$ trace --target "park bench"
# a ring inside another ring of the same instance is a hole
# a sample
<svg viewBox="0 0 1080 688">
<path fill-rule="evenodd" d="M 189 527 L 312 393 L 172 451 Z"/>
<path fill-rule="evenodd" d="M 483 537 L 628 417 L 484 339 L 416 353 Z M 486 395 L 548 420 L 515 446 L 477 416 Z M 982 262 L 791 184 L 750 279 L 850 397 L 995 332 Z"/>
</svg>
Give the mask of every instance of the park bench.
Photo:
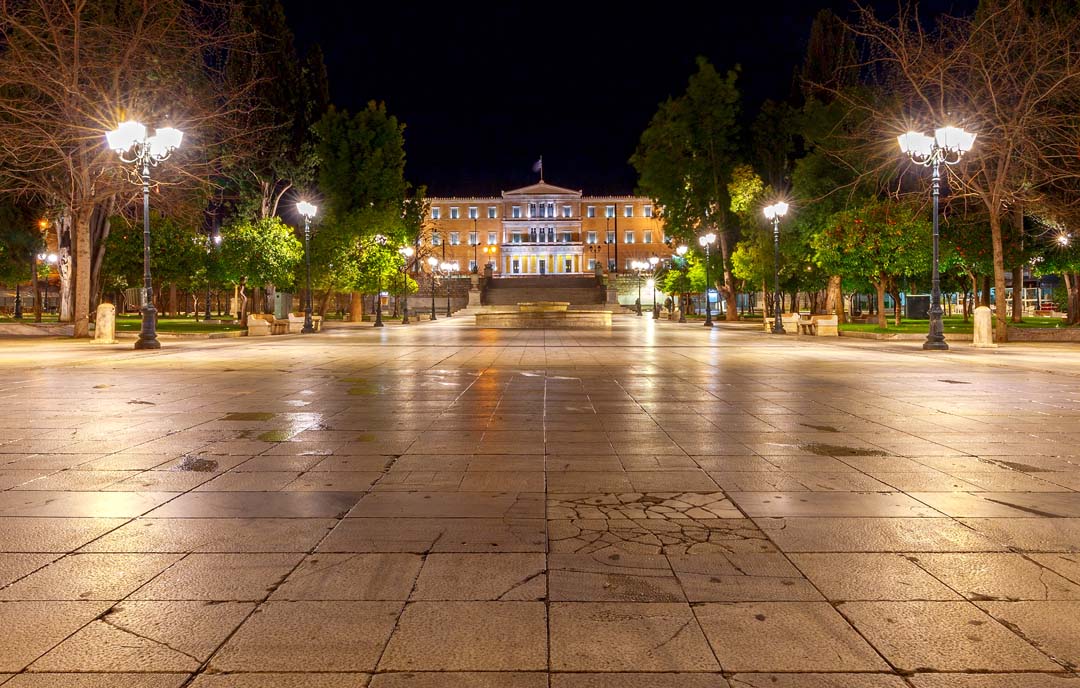
<svg viewBox="0 0 1080 688">
<path fill-rule="evenodd" d="M 781 317 L 781 321 L 785 329 L 785 333 L 791 333 L 798 334 L 800 330 L 801 317 L 799 313 L 783 313 Z M 772 330 L 773 322 L 773 318 L 769 317 L 763 318 L 765 331 L 769 332 Z"/>
<path fill-rule="evenodd" d="M 808 320 L 801 320 L 799 324 L 799 334 L 806 334 L 816 336 L 838 336 L 838 319 L 836 315 L 814 315 Z"/>
<path fill-rule="evenodd" d="M 247 317 L 247 332 L 248 336 L 268 336 L 272 334 L 271 323 L 261 314 L 249 314 Z"/>
</svg>

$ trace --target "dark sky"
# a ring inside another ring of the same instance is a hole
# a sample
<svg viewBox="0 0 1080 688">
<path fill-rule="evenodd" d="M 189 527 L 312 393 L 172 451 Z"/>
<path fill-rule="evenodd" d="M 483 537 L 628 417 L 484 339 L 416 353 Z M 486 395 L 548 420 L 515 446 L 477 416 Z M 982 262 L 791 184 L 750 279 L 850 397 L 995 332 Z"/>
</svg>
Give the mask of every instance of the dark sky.
<svg viewBox="0 0 1080 688">
<path fill-rule="evenodd" d="M 632 193 L 637 176 L 627 161 L 659 102 L 683 91 L 697 55 L 705 55 L 721 72 L 739 63 L 742 67 L 741 86 L 748 123 L 765 98 L 785 99 L 791 91 L 793 74 L 802 61 L 812 19 L 821 6 L 845 16 L 853 5 L 845 0 L 815 2 L 795 0 L 686 2 L 661 0 L 647 4 L 647 11 L 634 11 L 630 2 L 612 5 L 556 2 L 510 3 L 489 7 L 476 3 L 434 3 L 426 7 L 399 0 L 389 2 L 282 0 L 301 49 L 318 42 L 325 52 L 333 103 L 354 111 L 372 99 L 385 101 L 390 111 L 406 124 L 407 178 L 415 184 L 427 184 L 431 195 L 495 194 L 537 180 L 530 166 L 543 154 L 546 180 L 590 193 Z M 923 0 L 923 14 L 970 9 L 975 0 Z M 886 14 L 896 9 L 895 0 L 876 2 Z"/>
</svg>

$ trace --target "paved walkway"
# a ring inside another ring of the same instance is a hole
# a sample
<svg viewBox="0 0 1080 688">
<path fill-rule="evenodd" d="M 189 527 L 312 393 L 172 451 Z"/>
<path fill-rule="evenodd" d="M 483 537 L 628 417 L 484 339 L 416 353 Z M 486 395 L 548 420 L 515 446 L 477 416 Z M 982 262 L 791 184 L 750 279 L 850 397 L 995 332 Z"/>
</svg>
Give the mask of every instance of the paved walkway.
<svg viewBox="0 0 1080 688">
<path fill-rule="evenodd" d="M 4 687 L 391 688 L 1078 688 L 1080 638 L 1080 348 L 1033 345 L 924 355 L 917 345 L 770 338 L 765 333 L 683 326 L 626 316 L 609 332 L 480 331 L 459 320 L 288 337 L 173 343 L 154 353 L 63 342 L 0 343 L 0 682 Z"/>
</svg>

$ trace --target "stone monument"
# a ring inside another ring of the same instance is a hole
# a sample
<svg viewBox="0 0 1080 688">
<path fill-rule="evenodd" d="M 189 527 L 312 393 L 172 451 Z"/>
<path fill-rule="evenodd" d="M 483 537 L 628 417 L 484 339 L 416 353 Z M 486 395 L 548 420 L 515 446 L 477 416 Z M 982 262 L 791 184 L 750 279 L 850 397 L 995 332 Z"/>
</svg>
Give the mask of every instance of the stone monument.
<svg viewBox="0 0 1080 688">
<path fill-rule="evenodd" d="M 110 303 L 101 303 L 98 307 L 96 312 L 94 344 L 114 344 L 118 342 L 115 336 L 115 306 Z"/>
<path fill-rule="evenodd" d="M 997 346 L 993 341 L 992 312 L 990 308 L 986 306 L 978 306 L 974 312 L 974 320 L 973 341 L 975 348 L 996 348 Z"/>
<path fill-rule="evenodd" d="M 475 273 L 470 275 L 470 286 L 468 296 L 468 307 L 477 307 L 481 305 L 481 292 L 479 282 L 479 275 Z"/>
</svg>

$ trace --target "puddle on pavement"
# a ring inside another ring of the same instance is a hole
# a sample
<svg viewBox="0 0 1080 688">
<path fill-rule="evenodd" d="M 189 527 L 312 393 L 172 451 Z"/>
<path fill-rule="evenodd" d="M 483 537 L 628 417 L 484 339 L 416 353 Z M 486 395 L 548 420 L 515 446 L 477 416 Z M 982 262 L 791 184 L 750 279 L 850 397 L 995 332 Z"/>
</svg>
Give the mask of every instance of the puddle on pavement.
<svg viewBox="0 0 1080 688">
<path fill-rule="evenodd" d="M 818 443 L 798 443 L 797 447 L 819 456 L 849 457 L 868 456 L 887 456 L 886 452 L 879 450 L 852 447 Z"/>
<path fill-rule="evenodd" d="M 93 389 L 105 389 L 113 386 L 115 385 L 107 384 L 101 384 L 93 386 Z"/>
<path fill-rule="evenodd" d="M 995 465 L 1017 471 L 1025 473 L 1041 472 L 1045 470 L 1040 467 L 1022 463 L 1016 462 L 992 459 L 979 459 L 983 462 L 991 465 Z"/>
<path fill-rule="evenodd" d="M 275 430 L 261 433 L 257 439 L 264 442 L 282 442 L 287 441 L 296 434 L 294 431 L 284 430 Z"/>
<path fill-rule="evenodd" d="M 218 461 L 201 458 L 197 456 L 186 455 L 182 457 L 180 464 L 170 470 L 174 471 L 205 472 L 212 472 L 216 471 L 219 465 Z"/>
<path fill-rule="evenodd" d="M 229 413 L 220 420 L 227 421 L 264 421 L 272 419 L 277 414 L 265 412 L 249 412 L 245 413 Z"/>
</svg>

